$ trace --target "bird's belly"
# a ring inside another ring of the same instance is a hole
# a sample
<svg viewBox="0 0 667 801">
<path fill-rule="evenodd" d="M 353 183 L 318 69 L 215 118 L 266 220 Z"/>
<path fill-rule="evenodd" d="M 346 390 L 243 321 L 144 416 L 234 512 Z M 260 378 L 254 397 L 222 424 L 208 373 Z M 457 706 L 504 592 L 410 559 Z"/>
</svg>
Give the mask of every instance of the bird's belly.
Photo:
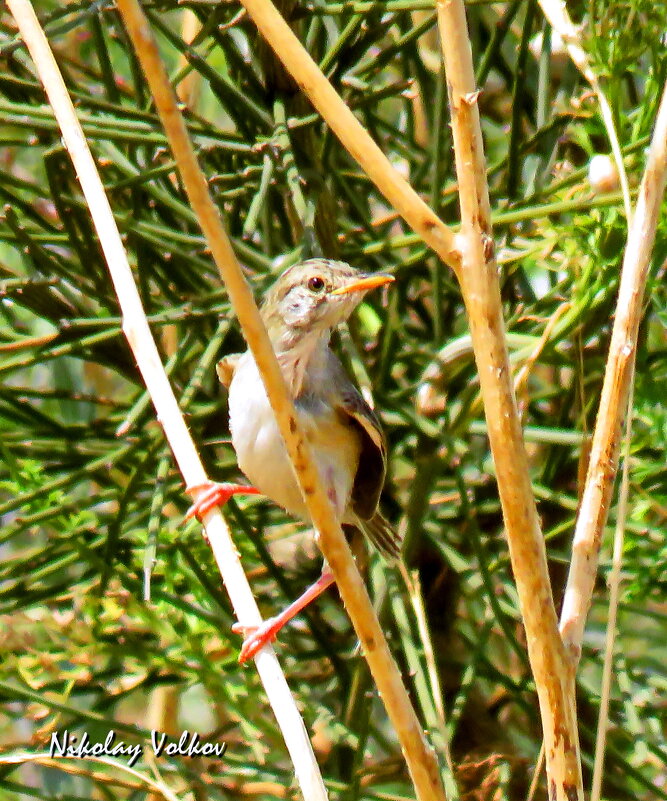
<svg viewBox="0 0 667 801">
<path fill-rule="evenodd" d="M 254 361 L 244 355 L 238 366 L 230 387 L 229 400 L 230 430 L 240 469 L 258 490 L 293 515 L 307 520 L 309 516 L 290 461 Z M 304 409 L 296 407 L 300 427 L 310 444 L 324 486 L 342 519 L 350 497 L 361 450 L 361 440 L 357 429 L 342 422 L 332 408 L 321 404 L 315 409 Z"/>
</svg>

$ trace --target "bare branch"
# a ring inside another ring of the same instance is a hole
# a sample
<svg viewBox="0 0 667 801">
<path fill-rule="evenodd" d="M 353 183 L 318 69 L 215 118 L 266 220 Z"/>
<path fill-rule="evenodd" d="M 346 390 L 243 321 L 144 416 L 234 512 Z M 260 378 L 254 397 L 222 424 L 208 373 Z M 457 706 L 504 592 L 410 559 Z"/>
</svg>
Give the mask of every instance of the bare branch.
<svg viewBox="0 0 667 801">
<path fill-rule="evenodd" d="M 70 98 L 44 33 L 28 0 L 9 0 L 8 4 L 34 61 L 59 125 L 89 207 L 123 312 L 123 328 L 186 484 L 197 485 L 206 481 L 206 475 L 161 363 L 107 198 Z M 314 801 L 325 801 L 327 795 L 304 724 L 274 653 L 267 648 L 257 659 L 258 670 L 293 760 L 297 776 L 305 798 Z M 261 623 L 260 614 L 245 576 L 227 526 L 219 510 L 213 510 L 205 520 L 206 533 L 237 616 L 245 622 Z"/>
<path fill-rule="evenodd" d="M 310 516 L 320 536 L 319 544 L 332 570 L 339 590 L 362 646 L 372 674 L 396 731 L 419 799 L 423 801 L 436 801 L 445 797 L 435 755 L 427 743 L 400 676 L 328 495 L 321 485 L 319 473 L 313 461 L 309 443 L 299 428 L 296 414 L 281 371 L 252 294 L 236 258 L 199 166 L 173 91 L 146 18 L 136 0 L 119 0 L 117 4 L 146 76 L 191 204 L 206 236 L 212 255 L 224 281 L 246 339 L 256 361 L 280 430 L 297 475 Z M 259 667 L 264 655 L 261 651 L 255 659 Z M 241 623 L 255 622 L 241 619 Z"/>
<path fill-rule="evenodd" d="M 667 177 L 667 87 L 663 92 L 652 140 L 625 251 L 611 341 L 585 485 L 580 506 L 573 542 L 573 552 L 560 621 L 561 633 L 574 665 L 578 664 L 586 619 L 590 605 L 597 573 L 600 545 L 610 506 L 617 467 L 623 421 L 627 407 L 635 361 L 638 331 L 641 319 L 646 284 L 659 214 Z"/>
<path fill-rule="evenodd" d="M 326 78 L 270 0 L 240 0 L 269 44 L 344 146 L 360 165 L 386 198 L 413 229 L 454 271 L 458 272 L 460 257 L 452 233 L 393 166 Z"/>
<path fill-rule="evenodd" d="M 494 251 L 484 155 L 471 51 L 464 6 L 462 0 L 438 0 L 437 9 L 449 96 L 457 174 L 460 194 L 462 263 L 461 285 L 467 308 L 511 557 L 527 639 L 529 656 L 539 698 L 546 749 L 550 798 L 568 801 L 583 795 L 574 701 L 574 675 L 569 667 L 558 630 L 557 619 L 547 567 L 546 553 L 535 504 L 507 353 L 497 268 Z"/>
<path fill-rule="evenodd" d="M 605 760 L 605 752 L 613 677 L 614 651 L 620 594 L 621 574 L 623 562 L 623 550 L 625 539 L 625 528 L 627 520 L 630 473 L 630 455 L 632 436 L 632 412 L 634 376 L 632 376 L 623 444 L 623 466 L 619 493 L 618 512 L 614 535 L 612 566 L 608 581 L 609 593 L 609 606 L 601 687 L 591 791 L 591 801 L 600 801 Z"/>
<path fill-rule="evenodd" d="M 620 181 L 627 220 L 630 224 L 632 214 L 630 192 L 627 176 L 612 111 L 608 100 L 601 86 L 597 75 L 591 66 L 587 55 L 580 43 L 581 37 L 578 29 L 572 22 L 565 4 L 562 0 L 539 0 L 540 7 L 552 28 L 559 34 L 574 64 L 589 83 L 597 96 L 600 109 L 612 150 Z"/>
</svg>

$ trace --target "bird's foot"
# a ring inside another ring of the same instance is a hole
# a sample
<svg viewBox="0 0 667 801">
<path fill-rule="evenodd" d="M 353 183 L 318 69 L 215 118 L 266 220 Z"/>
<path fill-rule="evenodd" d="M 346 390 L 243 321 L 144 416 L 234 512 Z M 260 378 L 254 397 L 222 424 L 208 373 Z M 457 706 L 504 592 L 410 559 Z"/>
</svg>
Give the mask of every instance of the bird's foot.
<svg viewBox="0 0 667 801">
<path fill-rule="evenodd" d="M 277 618 L 269 618 L 260 625 L 246 625 L 239 623 L 232 624 L 232 632 L 238 634 L 242 634 L 245 638 L 240 651 L 238 662 L 242 664 L 253 657 L 266 645 L 275 641 L 278 632 L 282 627 L 283 623 Z"/>
<path fill-rule="evenodd" d="M 258 626 L 237 623 L 232 626 L 232 631 L 243 635 L 245 639 L 240 652 L 239 662 L 243 663 L 257 654 L 265 645 L 274 641 L 279 631 L 302 610 L 334 582 L 333 575 L 327 567 L 318 580 L 305 591 L 302 595 L 276 616 L 268 619 Z"/>
<path fill-rule="evenodd" d="M 207 513 L 217 506 L 224 506 L 232 495 L 241 494 L 260 494 L 256 488 L 248 485 L 240 485 L 224 482 L 220 483 L 211 481 L 187 487 L 185 491 L 195 496 L 195 501 L 184 516 L 186 521 L 196 516 L 201 521 Z"/>
</svg>

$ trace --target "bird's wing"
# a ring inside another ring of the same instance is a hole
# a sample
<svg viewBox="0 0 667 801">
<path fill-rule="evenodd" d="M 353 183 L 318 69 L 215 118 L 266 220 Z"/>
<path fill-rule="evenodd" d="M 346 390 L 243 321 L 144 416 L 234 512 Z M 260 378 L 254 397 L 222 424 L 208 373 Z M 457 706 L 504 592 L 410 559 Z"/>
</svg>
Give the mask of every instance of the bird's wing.
<svg viewBox="0 0 667 801">
<path fill-rule="evenodd" d="M 342 400 L 337 408 L 339 413 L 347 416 L 359 429 L 362 435 L 362 448 L 352 490 L 351 499 L 352 509 L 357 517 L 356 525 L 375 545 L 385 558 L 392 560 L 400 558 L 401 538 L 382 515 L 377 507 L 385 479 L 386 467 L 386 441 L 377 417 L 354 386 L 349 382 L 343 388 L 341 395 Z"/>
<path fill-rule="evenodd" d="M 363 520 L 370 520 L 377 510 L 380 495 L 384 485 L 386 470 L 386 441 L 378 418 L 359 392 L 350 381 L 339 362 L 336 385 L 339 390 L 331 400 L 338 412 L 346 417 L 357 426 L 362 436 L 362 448 L 353 486 L 351 500 L 353 510 Z"/>
</svg>

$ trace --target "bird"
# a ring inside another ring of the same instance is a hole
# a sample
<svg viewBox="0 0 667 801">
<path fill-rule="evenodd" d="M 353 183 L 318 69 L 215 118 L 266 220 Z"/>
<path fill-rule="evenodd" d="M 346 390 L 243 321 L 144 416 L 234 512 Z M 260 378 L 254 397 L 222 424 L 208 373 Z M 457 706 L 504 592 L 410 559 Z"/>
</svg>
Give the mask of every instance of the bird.
<svg viewBox="0 0 667 801">
<path fill-rule="evenodd" d="M 386 478 L 387 444 L 379 419 L 350 379 L 329 344 L 333 330 L 347 320 L 369 290 L 395 281 L 392 275 L 363 273 L 344 262 L 317 257 L 294 265 L 283 272 L 267 292 L 260 311 L 293 402 L 301 431 L 309 442 L 319 475 L 340 523 L 349 535 L 355 528 L 365 535 L 390 562 L 400 558 L 401 540 L 377 507 Z M 203 518 L 212 507 L 222 505 L 234 494 L 263 494 L 299 520 L 309 521 L 308 511 L 253 356 L 249 349 L 234 361 L 229 386 L 229 428 L 239 467 L 251 483 L 247 485 L 211 482 L 188 488 L 196 499 L 187 516 Z M 231 629 L 246 636 L 238 659 L 242 663 L 256 655 L 267 643 L 272 642 L 282 627 L 335 581 L 326 560 L 320 578 L 280 614 L 267 620 L 260 627 L 236 624 Z M 230 363 L 222 360 L 218 372 L 222 380 L 230 375 Z"/>
</svg>

